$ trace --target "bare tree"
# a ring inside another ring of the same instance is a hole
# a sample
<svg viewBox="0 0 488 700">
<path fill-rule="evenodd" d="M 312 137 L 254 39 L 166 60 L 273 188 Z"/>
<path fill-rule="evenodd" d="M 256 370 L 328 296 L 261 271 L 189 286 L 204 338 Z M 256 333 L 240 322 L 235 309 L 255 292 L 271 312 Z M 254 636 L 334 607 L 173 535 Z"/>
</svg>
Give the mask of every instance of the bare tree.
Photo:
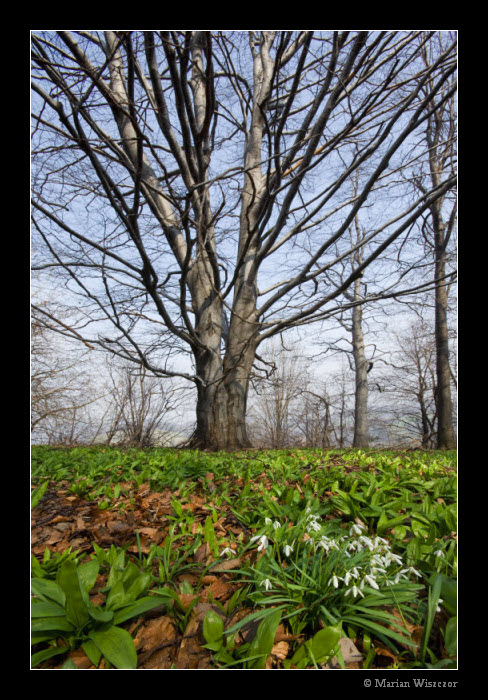
<svg viewBox="0 0 488 700">
<path fill-rule="evenodd" d="M 300 411 L 293 410 L 297 401 L 301 403 L 303 398 L 303 391 L 306 380 L 306 373 L 305 368 L 297 352 L 289 351 L 285 348 L 274 344 L 264 354 L 262 359 L 270 369 L 266 379 L 261 378 L 253 384 L 255 389 L 252 399 L 252 410 L 250 418 L 251 432 L 254 443 L 277 449 L 289 446 L 296 443 L 299 433 L 302 416 Z"/>
<path fill-rule="evenodd" d="M 382 413 L 384 421 L 389 423 L 390 440 L 395 444 L 412 441 L 416 442 L 425 449 L 431 449 L 437 446 L 438 421 L 437 402 L 436 344 L 434 323 L 429 324 L 427 317 L 411 323 L 404 331 L 395 333 L 396 347 L 392 352 L 389 361 L 385 363 L 386 368 L 380 375 L 374 387 L 382 393 Z"/>
<path fill-rule="evenodd" d="M 416 146 L 416 137 L 455 93 L 456 41 L 438 47 L 428 66 L 422 59 L 423 49 L 436 32 L 404 31 L 248 31 L 33 31 L 33 234 L 41 252 L 34 258 L 34 270 L 55 270 L 78 307 L 68 322 L 35 305 L 34 310 L 41 322 L 55 322 L 59 332 L 105 350 L 158 376 L 182 376 L 194 383 L 197 389 L 195 445 L 228 449 L 249 445 L 245 419 L 250 376 L 260 343 L 291 328 L 328 318 L 347 306 L 342 294 L 396 242 L 406 247 L 413 224 L 455 185 L 455 174 L 430 184 L 413 200 L 411 171 L 425 162 L 428 154 Z M 386 188 L 394 204 L 368 233 L 368 254 L 347 278 L 332 286 L 325 274 L 352 251 L 347 231 L 365 205 L 370 206 Z M 395 292 L 408 293 L 412 283 L 404 276 Z M 192 359 L 192 369 L 178 366 L 176 359 L 185 355 Z M 351 198 L 350 182 L 359 173 L 357 194 Z M 392 292 L 376 289 L 376 299 Z"/>
<path fill-rule="evenodd" d="M 106 439 L 109 445 L 114 439 L 117 443 L 133 447 L 146 447 L 153 446 L 161 438 L 160 433 L 163 425 L 168 428 L 168 413 L 172 405 L 172 401 L 175 391 L 164 387 L 162 380 L 148 375 L 145 368 L 140 369 L 129 366 L 117 369 L 111 368 L 110 376 L 112 385 L 111 396 L 112 400 L 110 425 L 107 432 Z"/>
<path fill-rule="evenodd" d="M 437 449 L 455 449 L 456 443 L 453 426 L 453 415 L 449 353 L 448 309 L 448 291 L 449 285 L 446 273 L 448 263 L 449 245 L 456 225 L 457 202 L 454 189 L 449 191 L 430 205 L 424 221 L 423 229 L 426 245 L 435 262 L 435 331 L 437 388 L 436 398 L 438 419 L 437 436 Z M 432 186 L 438 187 L 456 171 L 456 117 L 454 96 L 450 96 L 448 100 L 442 101 L 429 117 L 425 127 L 425 135 L 429 156 L 424 168 L 420 167 L 415 179 L 420 190 L 424 193 Z M 444 38 L 438 35 L 429 38 L 428 42 L 422 47 L 422 54 L 426 67 L 431 66 L 438 50 L 442 49 Z M 441 91 L 448 92 L 452 79 L 450 78 Z"/>
<path fill-rule="evenodd" d="M 296 416 L 296 427 L 299 433 L 303 436 L 302 441 L 303 445 L 309 447 L 320 447 L 325 448 L 331 446 L 331 433 L 333 429 L 331 400 L 327 390 L 327 386 L 325 382 L 318 382 L 310 381 L 304 387 L 301 392 L 299 406 Z"/>
<path fill-rule="evenodd" d="M 86 440 L 89 430 L 88 407 L 92 406 L 102 395 L 90 380 L 88 368 L 90 351 L 70 348 L 65 344 L 60 347 L 59 336 L 34 320 L 31 325 L 31 421 L 32 439 L 37 442 L 45 442 L 51 444 L 71 444 Z"/>
</svg>

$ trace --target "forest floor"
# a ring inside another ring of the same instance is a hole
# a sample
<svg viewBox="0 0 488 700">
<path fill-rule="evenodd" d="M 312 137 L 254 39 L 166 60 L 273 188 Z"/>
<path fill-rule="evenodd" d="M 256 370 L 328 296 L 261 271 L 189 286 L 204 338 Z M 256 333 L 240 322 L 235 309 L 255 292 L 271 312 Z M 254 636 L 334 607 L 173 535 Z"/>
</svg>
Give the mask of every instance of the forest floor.
<svg viewBox="0 0 488 700">
<path fill-rule="evenodd" d="M 277 523 L 286 535 L 309 508 L 320 515 L 325 528 L 334 526 L 346 533 L 355 522 L 372 536 L 381 533 L 397 554 L 407 554 L 425 585 L 419 597 L 425 599 L 441 550 L 445 576 L 455 580 L 455 459 L 454 453 L 336 451 L 304 450 L 245 453 L 232 455 L 179 452 L 175 450 L 120 450 L 93 448 L 62 450 L 33 447 L 32 492 L 43 488 L 43 494 L 31 511 L 31 552 L 39 565 L 31 575 L 55 581 L 60 558 L 70 553 L 80 565 L 101 552 L 124 552 L 124 557 L 152 576 L 146 596 L 163 585 L 175 592 L 172 598 L 121 625 L 132 637 L 137 654 L 137 669 L 215 669 L 234 664 L 237 669 L 254 667 L 238 650 L 248 648 L 256 637 L 262 617 L 255 618 L 256 610 L 278 605 L 279 575 L 257 581 L 271 550 L 258 546 L 267 531 L 266 543 L 273 542 L 273 531 L 263 530 L 266 521 Z M 306 668 L 398 668 L 419 658 L 426 613 L 417 609 L 405 623 L 403 632 L 385 621 L 384 628 L 394 630 L 389 637 L 370 633 L 375 625 L 343 623 L 344 633 L 334 655 L 319 663 L 306 664 Z M 323 617 L 314 615 L 293 626 L 285 615 L 276 628 L 262 668 L 273 669 L 305 667 L 291 663 L 298 648 L 327 624 Z M 231 646 L 219 656 L 214 649 L 205 648 L 204 621 L 210 610 L 221 618 L 225 630 L 238 626 Z M 443 643 L 444 631 L 453 611 L 440 606 L 429 638 L 430 660 L 447 664 L 450 657 Z M 79 669 L 112 668 L 104 656 L 96 666 L 81 646 L 39 663 L 36 668 L 63 668 L 69 658 Z M 89 593 L 90 602 L 102 608 L 107 602 L 107 585 L 111 570 L 106 561 Z M 403 615 L 386 599 L 382 609 L 401 622 Z M 294 607 L 307 610 L 304 588 Z M 274 581 L 274 598 L 261 583 Z M 297 546 L 297 538 L 286 540 L 290 551 Z M 33 653 L 45 647 L 46 642 L 33 645 Z M 279 559 L 283 574 L 288 566 Z M 66 642 L 59 638 L 55 644 L 63 646 Z"/>
</svg>

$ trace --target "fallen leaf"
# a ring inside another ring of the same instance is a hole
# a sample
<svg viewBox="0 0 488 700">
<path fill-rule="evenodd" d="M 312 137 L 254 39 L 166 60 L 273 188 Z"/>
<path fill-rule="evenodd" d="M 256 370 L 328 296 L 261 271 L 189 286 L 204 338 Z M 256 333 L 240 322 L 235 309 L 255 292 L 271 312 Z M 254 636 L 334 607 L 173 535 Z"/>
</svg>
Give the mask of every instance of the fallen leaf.
<svg viewBox="0 0 488 700">
<path fill-rule="evenodd" d="M 236 559 L 231 559 L 219 562 L 214 566 L 212 566 L 210 570 L 212 573 L 229 571 L 227 570 L 238 568 L 241 566 L 242 562 L 240 558 L 234 558 Z"/>
<path fill-rule="evenodd" d="M 194 561 L 198 563 L 205 563 L 210 555 L 210 547 L 207 541 L 198 547 L 194 554 Z"/>
<path fill-rule="evenodd" d="M 137 636 L 135 641 L 137 649 L 146 652 L 164 643 L 176 640 L 177 632 L 173 619 L 167 615 L 163 616 L 147 621 L 142 628 L 138 631 Z"/>
</svg>

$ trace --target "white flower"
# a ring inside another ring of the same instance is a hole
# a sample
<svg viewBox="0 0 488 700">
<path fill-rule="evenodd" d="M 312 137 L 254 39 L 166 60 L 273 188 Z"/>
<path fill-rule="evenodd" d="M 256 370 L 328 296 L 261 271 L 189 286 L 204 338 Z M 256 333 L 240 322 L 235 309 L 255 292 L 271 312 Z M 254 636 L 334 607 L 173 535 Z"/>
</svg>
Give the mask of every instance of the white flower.
<svg viewBox="0 0 488 700">
<path fill-rule="evenodd" d="M 373 576 L 367 575 L 365 575 L 363 581 L 365 581 L 373 588 L 379 590 L 379 587 L 375 580 Z"/>
<path fill-rule="evenodd" d="M 401 574 L 408 573 L 412 573 L 418 577 L 421 578 L 422 576 L 414 567 L 410 566 L 410 567 L 404 569 L 399 573 Z"/>
<path fill-rule="evenodd" d="M 224 556 L 226 554 L 229 556 L 233 555 L 231 554 L 236 554 L 236 551 L 229 547 L 227 547 L 221 552 L 220 556 Z"/>
<path fill-rule="evenodd" d="M 272 522 L 272 520 L 268 517 L 266 517 L 265 520 L 265 524 L 270 525 Z"/>
<path fill-rule="evenodd" d="M 360 589 L 358 589 L 355 585 L 351 587 L 353 588 L 348 589 L 345 593 L 345 596 L 352 592 L 354 597 L 357 597 L 358 593 L 361 597 L 364 597 L 364 595 Z"/>
<path fill-rule="evenodd" d="M 444 602 L 443 601 L 443 599 L 441 598 L 438 599 L 438 604 L 436 610 L 437 613 L 441 612 L 440 603 Z"/>
<path fill-rule="evenodd" d="M 329 586 L 332 581 L 332 585 L 336 588 L 338 587 L 338 577 L 334 574 L 331 578 L 328 583 Z"/>
<path fill-rule="evenodd" d="M 293 547 L 289 545 L 285 545 L 283 548 L 284 555 L 288 557 L 293 551 Z"/>
<path fill-rule="evenodd" d="M 362 529 L 364 529 L 364 526 L 359 526 L 358 524 L 354 523 L 351 528 L 349 532 L 350 536 L 354 535 L 352 534 L 357 534 L 362 535 Z"/>
<path fill-rule="evenodd" d="M 367 546 L 370 551 L 373 551 L 374 547 L 372 540 L 368 537 L 361 535 L 358 539 L 358 541 L 362 543 L 366 546 Z"/>
<path fill-rule="evenodd" d="M 272 584 L 268 578 L 267 578 L 258 585 L 263 586 L 265 587 L 265 590 L 269 590 L 272 588 Z"/>
<path fill-rule="evenodd" d="M 276 530 L 280 528 L 281 526 L 281 525 L 278 521 L 274 521 L 273 526 L 274 529 Z"/>
<path fill-rule="evenodd" d="M 394 579 L 394 584 L 397 584 L 401 578 L 408 580 L 408 577 L 406 576 L 401 572 L 397 573 Z"/>
<path fill-rule="evenodd" d="M 438 549 L 440 550 L 438 550 L 434 552 L 434 556 L 442 558 L 446 557 L 443 551 L 443 550 Z"/>
<path fill-rule="evenodd" d="M 253 541 L 259 540 L 258 552 L 266 549 L 268 545 L 268 538 L 264 535 L 260 536 L 256 536 L 250 539 Z"/>
<path fill-rule="evenodd" d="M 390 561 L 396 561 L 399 565 L 403 564 L 403 561 L 400 556 L 394 554 L 390 552 L 388 552 L 383 559 L 386 565 L 387 565 L 392 562 Z"/>
<path fill-rule="evenodd" d="M 321 527 L 316 521 L 310 521 L 308 524 L 307 532 L 310 528 L 311 529 L 315 531 L 320 531 Z"/>
</svg>

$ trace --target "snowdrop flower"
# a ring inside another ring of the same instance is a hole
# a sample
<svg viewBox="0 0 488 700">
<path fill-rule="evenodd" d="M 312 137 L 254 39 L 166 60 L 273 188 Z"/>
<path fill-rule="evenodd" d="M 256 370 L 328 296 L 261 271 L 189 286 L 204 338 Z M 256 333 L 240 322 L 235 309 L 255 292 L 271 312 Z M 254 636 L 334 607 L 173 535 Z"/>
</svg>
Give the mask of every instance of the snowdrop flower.
<svg viewBox="0 0 488 700">
<path fill-rule="evenodd" d="M 359 524 L 354 523 L 351 528 L 349 532 L 350 536 L 354 535 L 352 534 L 357 534 L 362 535 L 362 530 L 365 528 L 362 526 L 357 525 Z"/>
<path fill-rule="evenodd" d="M 281 525 L 278 521 L 274 521 L 273 526 L 274 529 L 276 530 L 280 528 L 281 526 Z"/>
<path fill-rule="evenodd" d="M 362 588 L 364 585 L 364 581 L 365 581 L 373 588 L 379 591 L 379 587 L 374 577 L 369 575 L 365 575 L 363 580 L 362 583 Z"/>
<path fill-rule="evenodd" d="M 320 531 L 321 527 L 315 520 L 308 522 L 308 526 L 307 530 L 308 532 L 310 528 L 311 529 L 315 531 Z"/>
<path fill-rule="evenodd" d="M 443 599 L 441 598 L 438 599 L 438 604 L 436 610 L 437 613 L 441 612 L 440 603 L 444 602 L 443 601 Z"/>
<path fill-rule="evenodd" d="M 360 589 L 358 589 L 355 585 L 351 587 L 353 588 L 348 589 L 345 593 L 345 596 L 352 592 L 354 597 L 356 598 L 358 594 L 362 597 L 364 597 L 364 595 Z"/>
<path fill-rule="evenodd" d="M 265 524 L 268 525 L 272 524 L 272 520 L 268 517 L 266 517 L 265 520 Z"/>
<path fill-rule="evenodd" d="M 440 549 L 434 552 L 434 556 L 442 558 L 446 557 L 445 556 L 444 551 Z"/>
<path fill-rule="evenodd" d="M 227 547 L 221 552 L 220 556 L 223 556 L 227 554 L 229 556 L 233 555 L 231 554 L 236 554 L 236 551 L 229 547 Z"/>
<path fill-rule="evenodd" d="M 354 578 L 358 579 L 360 575 L 358 570 L 355 566 L 352 570 L 351 574 Z"/>
<path fill-rule="evenodd" d="M 350 572 L 348 570 L 345 575 L 343 579 L 343 580 L 346 585 L 348 585 L 350 580 L 351 580 L 352 576 Z"/>
<path fill-rule="evenodd" d="M 384 557 L 379 556 L 381 555 L 374 554 L 371 560 L 372 565 L 377 566 L 389 565 L 388 564 L 388 563 L 384 561 Z"/>
<path fill-rule="evenodd" d="M 374 547 L 372 540 L 369 537 L 361 535 L 357 540 L 365 545 L 372 551 Z"/>
<path fill-rule="evenodd" d="M 404 569 L 400 571 L 400 574 L 411 573 L 412 573 L 418 577 L 421 578 L 422 575 L 416 570 L 415 571 L 414 567 L 410 566 L 410 567 Z"/>
<path fill-rule="evenodd" d="M 393 581 L 395 585 L 396 584 L 397 584 L 401 578 L 408 580 L 408 577 L 406 576 L 401 572 L 400 572 L 398 573 L 397 573 Z"/>
<path fill-rule="evenodd" d="M 338 577 L 334 574 L 328 582 L 328 585 L 332 584 L 335 588 L 338 588 Z M 344 578 L 343 580 L 345 580 Z"/>
<path fill-rule="evenodd" d="M 387 565 L 393 561 L 397 562 L 399 565 L 403 564 L 403 561 L 400 556 L 394 554 L 390 552 L 388 552 L 383 559 L 385 564 Z"/>
<path fill-rule="evenodd" d="M 251 541 L 259 540 L 258 552 L 266 549 L 268 545 L 268 538 L 264 535 L 260 536 L 256 536 L 252 538 L 251 537 Z"/>
<path fill-rule="evenodd" d="M 288 557 L 293 551 L 293 547 L 289 545 L 285 545 L 283 548 L 284 555 Z"/>
<path fill-rule="evenodd" d="M 268 578 L 267 578 L 258 585 L 263 586 L 265 587 L 265 590 L 269 590 L 272 588 L 272 584 Z"/>
</svg>

